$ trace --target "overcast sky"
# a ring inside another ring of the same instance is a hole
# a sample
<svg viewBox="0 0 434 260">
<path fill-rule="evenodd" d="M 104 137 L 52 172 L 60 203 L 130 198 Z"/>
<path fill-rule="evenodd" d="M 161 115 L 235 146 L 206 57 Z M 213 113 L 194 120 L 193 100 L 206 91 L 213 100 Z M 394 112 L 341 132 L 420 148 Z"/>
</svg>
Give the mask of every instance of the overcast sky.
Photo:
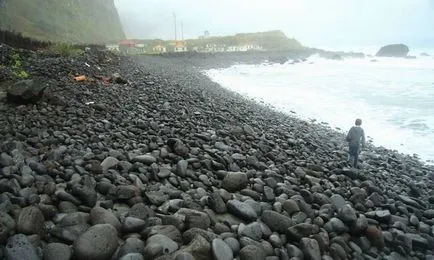
<svg viewBox="0 0 434 260">
<path fill-rule="evenodd" d="M 434 47 L 434 0 L 115 0 L 127 36 L 131 38 L 151 38 L 174 39 L 174 24 L 173 13 L 176 13 L 178 21 L 178 39 L 181 35 L 180 21 L 183 22 L 184 38 L 196 38 L 207 30 L 213 35 L 224 35 L 242 32 L 252 32 L 278 29 L 283 31 L 290 37 L 296 38 L 304 45 L 313 47 L 352 46 L 380 45 L 390 43 L 400 42 L 421 47 Z"/>
</svg>

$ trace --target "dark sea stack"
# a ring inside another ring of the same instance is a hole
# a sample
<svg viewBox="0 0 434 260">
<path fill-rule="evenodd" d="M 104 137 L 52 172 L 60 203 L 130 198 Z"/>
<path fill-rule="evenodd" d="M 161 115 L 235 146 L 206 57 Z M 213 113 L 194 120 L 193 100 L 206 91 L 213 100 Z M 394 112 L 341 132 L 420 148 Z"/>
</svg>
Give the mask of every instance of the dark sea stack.
<svg viewBox="0 0 434 260">
<path fill-rule="evenodd" d="M 361 168 L 356 170 L 344 167 L 346 145 L 344 135 L 320 123 L 308 122 L 275 111 L 223 88 L 201 73 L 203 69 L 229 67 L 237 60 L 253 64 L 271 56 L 282 57 L 282 53 L 245 54 L 154 56 L 130 58 L 92 49 L 73 59 L 36 52 L 24 54 L 19 50 L 12 50 L 19 53 L 31 77 L 50 82 L 49 87 L 35 103 L 17 105 L 0 99 L 0 244 L 0 258 L 13 259 L 151 259 L 159 260 L 186 259 L 340 259 L 432 259 L 434 248 L 434 168 L 423 164 L 416 158 L 368 144 L 360 156 Z M 102 75 L 106 77 L 117 73 L 128 83 L 104 82 L 98 78 L 76 83 L 70 75 L 70 71 L 82 71 L 87 75 Z M 305 55 L 287 56 L 302 62 Z M 54 102 L 52 97 L 62 97 L 63 102 Z M 4 70 L 5 78 L 11 78 L 10 71 Z"/>
<path fill-rule="evenodd" d="M 380 48 L 376 55 L 378 57 L 407 57 L 407 56 L 409 52 L 409 47 L 403 44 L 390 44 L 392 45 L 387 45 Z"/>
</svg>

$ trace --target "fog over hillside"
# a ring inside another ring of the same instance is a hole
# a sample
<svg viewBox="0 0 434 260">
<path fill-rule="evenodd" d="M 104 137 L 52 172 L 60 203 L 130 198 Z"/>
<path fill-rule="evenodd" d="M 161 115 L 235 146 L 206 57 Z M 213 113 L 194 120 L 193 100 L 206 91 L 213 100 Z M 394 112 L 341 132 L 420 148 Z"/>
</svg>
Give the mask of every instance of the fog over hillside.
<svg viewBox="0 0 434 260">
<path fill-rule="evenodd" d="M 264 1 L 232 0 L 209 1 L 187 0 L 183 1 L 165 0 L 115 0 L 116 4 L 128 36 L 140 38 L 160 38 L 167 39 L 174 38 L 173 13 L 176 13 L 178 24 L 178 34 L 180 34 L 180 23 L 182 19 L 185 38 L 195 38 L 206 30 L 210 31 L 211 35 L 224 35 L 242 32 L 253 32 L 279 29 L 283 31 L 290 37 L 294 37 L 304 44 L 311 46 L 320 46 L 379 45 L 395 42 L 404 42 L 414 46 L 428 45 L 434 43 L 434 35 L 431 28 L 434 24 L 434 0 L 391 0 L 377 1 L 373 0 L 359 1 L 333 0 L 324 1 L 318 0 L 292 0 L 286 1 L 274 0 Z"/>
</svg>

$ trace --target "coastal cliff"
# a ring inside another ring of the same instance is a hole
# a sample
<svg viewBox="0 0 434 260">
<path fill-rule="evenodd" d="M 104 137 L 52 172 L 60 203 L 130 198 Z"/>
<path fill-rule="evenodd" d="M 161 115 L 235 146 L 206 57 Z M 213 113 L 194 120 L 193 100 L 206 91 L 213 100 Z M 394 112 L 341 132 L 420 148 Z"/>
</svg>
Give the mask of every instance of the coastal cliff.
<svg viewBox="0 0 434 260">
<path fill-rule="evenodd" d="M 0 0 L 0 29 L 18 32 L 26 36 L 40 40 L 56 42 L 89 43 L 103 43 L 117 41 L 125 37 L 117 10 L 114 4 L 114 0 L 65 0 L 61 1 L 49 0 L 34 0 L 30 1 L 20 0 Z"/>
</svg>

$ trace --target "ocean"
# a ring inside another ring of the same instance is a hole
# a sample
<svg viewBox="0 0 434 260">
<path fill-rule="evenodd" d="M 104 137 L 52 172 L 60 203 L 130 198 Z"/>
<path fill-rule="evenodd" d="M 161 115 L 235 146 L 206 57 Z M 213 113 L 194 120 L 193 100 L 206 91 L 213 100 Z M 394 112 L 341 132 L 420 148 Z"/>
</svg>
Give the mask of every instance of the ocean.
<svg viewBox="0 0 434 260">
<path fill-rule="evenodd" d="M 239 93 L 247 97 L 271 105 L 280 111 L 308 120 L 314 119 L 320 122 L 325 122 L 332 127 L 345 132 L 353 125 L 356 118 L 360 118 L 364 121 L 362 125 L 368 138 L 375 145 L 412 155 L 416 154 L 424 161 L 434 164 L 434 57 L 419 56 L 415 59 L 370 57 L 362 58 L 348 58 L 341 60 L 329 60 L 321 58 L 317 55 L 313 55 L 304 62 L 291 64 L 291 60 L 284 64 L 235 65 L 229 68 L 208 70 L 203 72 L 223 87 Z"/>
</svg>

